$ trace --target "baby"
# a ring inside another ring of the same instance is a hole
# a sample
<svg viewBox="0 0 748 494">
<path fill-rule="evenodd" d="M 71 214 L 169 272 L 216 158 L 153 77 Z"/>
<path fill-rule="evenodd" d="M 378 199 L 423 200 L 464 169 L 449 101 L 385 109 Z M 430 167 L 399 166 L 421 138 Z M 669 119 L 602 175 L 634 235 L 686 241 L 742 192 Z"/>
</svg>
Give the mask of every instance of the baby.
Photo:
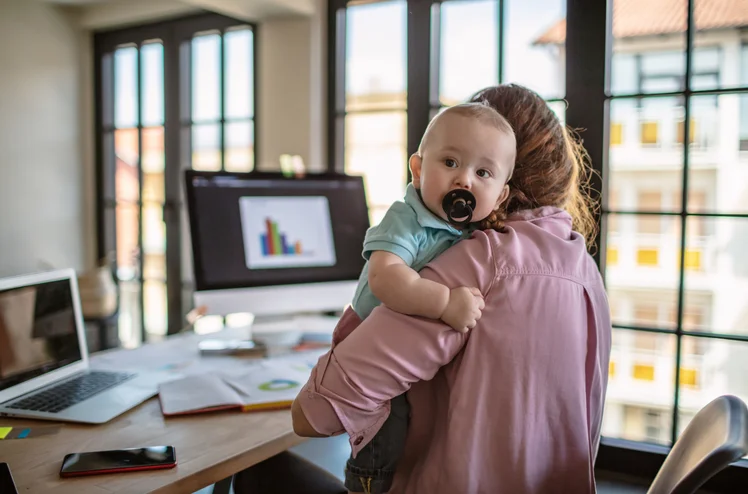
<svg viewBox="0 0 748 494">
<path fill-rule="evenodd" d="M 369 229 L 366 235 L 363 252 L 367 262 L 362 272 L 352 305 L 340 321 L 334 335 L 334 345 L 343 339 L 380 304 L 401 313 L 441 320 L 459 332 L 466 332 L 475 326 L 485 304 L 480 291 L 473 287 L 449 288 L 439 283 L 421 278 L 418 271 L 458 241 L 467 237 L 479 222 L 487 218 L 507 199 L 516 153 L 516 144 L 513 130 L 507 121 L 487 104 L 471 103 L 449 107 L 432 119 L 423 136 L 417 153 L 411 156 L 409 163 L 413 179 L 406 191 L 404 201 L 392 205 L 379 225 Z M 346 488 L 353 492 L 379 493 L 388 491 L 405 441 L 409 409 L 407 401 L 403 395 L 392 400 L 390 416 L 380 430 L 356 456 L 349 458 L 346 469 Z M 471 207 L 452 207 L 453 202 Z"/>
</svg>

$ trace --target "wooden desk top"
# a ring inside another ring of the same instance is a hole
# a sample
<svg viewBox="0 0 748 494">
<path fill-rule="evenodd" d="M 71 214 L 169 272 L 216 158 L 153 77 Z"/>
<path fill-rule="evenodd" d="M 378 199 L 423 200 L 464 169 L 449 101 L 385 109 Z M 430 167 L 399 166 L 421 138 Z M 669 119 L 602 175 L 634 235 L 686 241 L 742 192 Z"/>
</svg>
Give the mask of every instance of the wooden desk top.
<svg viewBox="0 0 748 494">
<path fill-rule="evenodd" d="M 45 494 L 150 493 L 192 493 L 303 442 L 292 430 L 290 411 L 235 413 L 230 412 L 170 418 L 164 419 L 156 396 L 136 408 L 103 425 L 62 424 L 57 434 L 40 437 L 0 441 L 0 461 L 9 463 L 19 493 Z M 66 479 L 59 478 L 59 469 L 64 456 L 68 453 L 149 446 L 172 445 L 176 448 L 178 466 L 170 470 L 125 473 Z M 228 357 L 198 358 L 197 341 L 203 337 L 185 333 L 161 343 L 146 345 L 138 349 L 109 351 L 92 357 L 92 367 L 119 365 L 151 369 L 169 367 L 186 374 L 212 369 L 228 369 L 232 364 Z M 42 427 L 61 424 L 45 421 L 0 418 L 0 426 L 27 427 Z M 250 359 L 232 359 L 235 366 L 251 365 Z M 222 336 L 232 337 L 231 332 L 223 332 Z"/>
</svg>

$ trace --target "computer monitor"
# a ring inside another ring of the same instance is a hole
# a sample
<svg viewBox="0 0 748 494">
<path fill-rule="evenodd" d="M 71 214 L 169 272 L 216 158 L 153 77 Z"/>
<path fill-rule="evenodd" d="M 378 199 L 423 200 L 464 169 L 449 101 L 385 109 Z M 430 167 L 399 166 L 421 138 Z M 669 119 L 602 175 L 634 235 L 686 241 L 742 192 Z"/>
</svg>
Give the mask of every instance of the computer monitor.
<svg viewBox="0 0 748 494">
<path fill-rule="evenodd" d="M 286 315 L 305 312 L 332 312 L 342 310 L 351 300 L 363 265 L 362 246 L 369 220 L 363 181 L 361 177 L 332 174 L 311 175 L 300 178 L 289 178 L 273 173 L 256 173 L 198 172 L 186 171 L 186 187 L 191 234 L 195 287 L 195 306 L 205 306 L 208 314 L 251 313 L 257 316 Z"/>
</svg>

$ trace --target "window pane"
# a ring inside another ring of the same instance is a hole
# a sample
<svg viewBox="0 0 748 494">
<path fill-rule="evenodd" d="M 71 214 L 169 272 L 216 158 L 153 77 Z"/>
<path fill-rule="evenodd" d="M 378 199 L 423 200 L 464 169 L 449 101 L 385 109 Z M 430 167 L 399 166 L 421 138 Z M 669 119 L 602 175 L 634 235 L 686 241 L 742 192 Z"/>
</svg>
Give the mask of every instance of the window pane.
<svg viewBox="0 0 748 494">
<path fill-rule="evenodd" d="M 682 344 L 682 360 L 680 372 L 679 433 L 683 431 L 695 414 L 704 406 L 719 396 L 727 394 L 735 395 L 745 401 L 748 401 L 748 382 L 745 377 L 748 366 L 748 343 L 690 337 L 684 337 Z"/>
<path fill-rule="evenodd" d="M 137 83 L 138 71 L 137 69 L 138 51 L 135 46 L 116 49 L 114 59 L 114 71 L 115 127 L 120 128 L 134 127 L 138 125 L 138 117 L 137 113 L 138 103 L 138 87 Z"/>
<path fill-rule="evenodd" d="M 254 84 L 253 77 L 254 68 L 253 49 L 253 33 L 249 28 L 227 32 L 224 36 L 225 48 L 225 106 L 224 113 L 227 118 L 245 118 L 252 117 L 254 112 L 253 89 Z"/>
<path fill-rule="evenodd" d="M 748 259 L 745 255 L 745 247 L 748 236 L 748 219 L 740 218 L 713 218 L 691 217 L 687 223 L 687 237 L 685 259 L 685 310 L 684 321 L 689 315 L 689 329 L 712 332 L 748 334 L 748 321 L 745 316 L 748 311 Z"/>
<path fill-rule="evenodd" d="M 610 106 L 611 131 L 610 136 L 610 184 L 620 189 L 622 194 L 622 209 L 635 210 L 636 190 L 646 185 L 649 189 L 660 190 L 665 197 L 669 191 L 679 187 L 682 181 L 683 147 L 678 138 L 678 122 L 683 120 L 683 107 L 678 98 L 612 99 Z M 668 202 L 663 202 L 663 210 L 671 210 L 673 206 Z"/>
<path fill-rule="evenodd" d="M 219 171 L 221 168 L 221 130 L 219 124 L 205 124 L 201 125 L 194 125 L 192 128 L 192 168 L 196 170 L 211 171 Z"/>
<path fill-rule="evenodd" d="M 406 112 L 392 112 L 388 113 L 350 114 L 345 118 L 345 154 L 346 158 L 345 167 L 346 174 L 363 175 L 367 190 L 367 197 L 370 207 L 387 206 L 403 197 L 406 183 L 407 156 L 406 143 Z"/>
<path fill-rule="evenodd" d="M 558 98 L 565 96 L 565 66 L 564 47 L 566 32 L 566 24 L 565 20 L 566 4 L 565 0 L 537 0 L 530 2 L 523 0 L 505 0 L 504 17 L 505 35 L 503 82 L 511 82 L 521 84 L 536 91 L 545 98 Z M 476 64 L 484 63 L 483 53 L 479 51 L 475 59 L 470 57 Z"/>
<path fill-rule="evenodd" d="M 407 8 L 404 0 L 352 6 L 347 9 L 346 60 L 346 109 L 349 111 L 361 109 L 375 109 L 379 108 L 396 109 L 405 108 L 407 91 L 406 84 L 406 54 Z"/>
<path fill-rule="evenodd" d="M 139 281 L 121 281 L 119 284 L 119 302 L 118 331 L 120 342 L 124 348 L 134 348 L 140 345 L 142 338 L 141 327 L 142 329 L 141 314 L 141 285 Z"/>
<path fill-rule="evenodd" d="M 674 398 L 675 339 L 673 335 L 652 334 L 635 331 L 614 329 L 609 378 L 602 432 L 604 436 L 669 445 L 672 425 L 672 414 Z"/>
<path fill-rule="evenodd" d="M 166 246 L 166 229 L 163 217 L 163 208 L 161 204 L 153 203 L 145 203 L 143 207 L 143 226 L 144 278 L 166 280 L 166 260 L 165 256 Z"/>
<path fill-rule="evenodd" d="M 225 126 L 226 137 L 225 162 L 225 169 L 229 171 L 244 172 L 251 171 L 254 167 L 254 151 L 253 138 L 254 126 L 252 121 L 227 123 Z"/>
<path fill-rule="evenodd" d="M 145 326 L 148 333 L 158 335 L 165 335 L 167 331 L 167 296 L 166 283 L 160 281 L 146 280 L 143 285 L 144 295 L 143 303 L 144 307 Z"/>
<path fill-rule="evenodd" d="M 117 277 L 121 280 L 131 280 L 136 279 L 139 275 L 139 206 L 132 204 L 117 204 L 116 209 L 116 240 L 117 262 Z"/>
<path fill-rule="evenodd" d="M 610 300 L 617 308 L 613 323 L 628 326 L 632 325 L 656 328 L 675 329 L 674 315 L 677 305 L 677 289 L 679 282 L 680 218 L 676 216 L 642 215 L 622 215 L 610 214 L 608 224 L 606 268 L 605 272 Z"/>
<path fill-rule="evenodd" d="M 735 87 L 745 83 L 741 78 L 741 72 L 748 70 L 741 62 L 741 48 L 745 50 L 745 45 L 739 45 L 748 14 L 748 3 L 741 1 L 726 2 L 721 8 L 717 8 L 711 0 L 694 0 L 694 19 L 696 30 L 694 38 L 694 45 L 699 47 L 694 52 L 692 68 L 692 89 L 709 89 Z M 709 84 L 704 84 L 704 79 L 697 80 L 703 74 L 711 74 L 716 76 L 710 79 Z"/>
<path fill-rule="evenodd" d="M 144 126 L 158 126 L 163 125 L 164 119 L 164 101 L 163 58 L 163 45 L 160 43 L 151 43 L 144 45 L 141 49 L 141 56 L 142 86 L 143 96 L 141 102 L 141 109 L 142 121 Z"/>
<path fill-rule="evenodd" d="M 151 201 L 163 203 L 165 195 L 164 172 L 164 140 L 163 127 L 142 129 L 143 147 L 142 151 L 143 153 L 142 168 L 143 178 L 143 199 L 146 201 Z"/>
<path fill-rule="evenodd" d="M 192 121 L 205 121 L 216 120 L 220 118 L 220 94 L 221 88 L 220 77 L 220 49 L 221 37 L 217 34 L 209 34 L 195 37 L 192 41 Z"/>
<path fill-rule="evenodd" d="M 439 99 L 443 105 L 451 106 L 467 100 L 472 94 L 483 88 L 498 84 L 498 48 L 499 44 L 497 2 L 493 0 L 469 0 L 442 3 L 441 10 L 440 61 L 440 74 Z"/>
<path fill-rule="evenodd" d="M 138 165 L 139 167 L 138 148 L 138 128 L 132 128 L 130 129 L 119 129 L 115 131 L 115 152 L 116 160 L 115 183 L 115 196 L 117 201 L 137 201 L 140 195 L 139 176 Z"/>
<path fill-rule="evenodd" d="M 741 151 L 741 144 L 748 143 L 748 140 L 741 140 L 743 127 L 748 127 L 748 105 L 744 104 L 748 96 L 733 94 L 692 97 L 692 127 L 689 133 L 691 136 L 689 178 L 689 196 L 688 207 L 690 212 L 748 213 L 748 195 L 745 188 L 748 183 L 748 153 Z M 748 139 L 748 132 L 744 133 Z"/>
<path fill-rule="evenodd" d="M 611 90 L 612 94 L 634 94 L 639 92 L 638 61 L 638 57 L 635 53 L 619 52 L 615 52 L 612 58 L 611 79 Z"/>
<path fill-rule="evenodd" d="M 676 91 L 684 89 L 687 0 L 673 0 L 666 2 L 648 2 L 646 9 L 642 9 L 640 3 L 617 0 L 613 6 L 613 33 L 614 37 L 611 73 L 611 89 L 613 94 L 649 93 L 653 92 Z"/>
</svg>

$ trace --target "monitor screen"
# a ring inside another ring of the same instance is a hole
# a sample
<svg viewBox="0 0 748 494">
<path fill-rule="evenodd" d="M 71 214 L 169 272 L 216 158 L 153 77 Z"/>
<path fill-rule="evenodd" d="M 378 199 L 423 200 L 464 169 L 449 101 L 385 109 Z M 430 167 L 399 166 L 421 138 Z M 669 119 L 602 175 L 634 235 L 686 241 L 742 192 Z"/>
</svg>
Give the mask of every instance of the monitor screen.
<svg viewBox="0 0 748 494">
<path fill-rule="evenodd" d="M 0 391 L 29 380 L 56 369 L 73 363 L 82 359 L 76 325 L 73 297 L 70 281 L 66 279 L 31 285 L 0 291 Z"/>
<path fill-rule="evenodd" d="M 368 212 L 362 178 L 340 175 L 313 175 L 302 178 L 285 178 L 278 174 L 251 173 L 247 174 L 219 173 L 188 171 L 186 175 L 195 282 L 197 291 L 307 283 L 356 280 L 363 267 L 362 244 L 369 225 Z"/>
</svg>

